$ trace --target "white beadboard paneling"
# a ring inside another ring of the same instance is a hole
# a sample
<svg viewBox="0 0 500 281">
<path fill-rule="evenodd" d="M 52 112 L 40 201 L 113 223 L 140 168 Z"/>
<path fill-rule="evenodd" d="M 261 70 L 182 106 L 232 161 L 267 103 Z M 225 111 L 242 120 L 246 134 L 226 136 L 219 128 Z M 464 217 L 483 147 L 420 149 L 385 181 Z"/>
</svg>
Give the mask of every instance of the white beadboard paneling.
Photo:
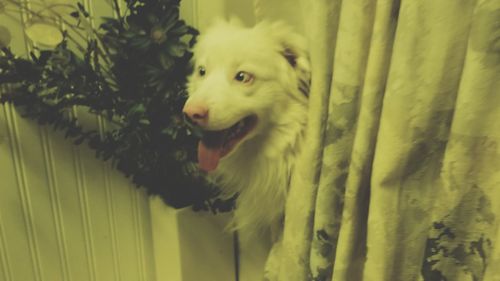
<svg viewBox="0 0 500 281">
<path fill-rule="evenodd" d="M 106 213 L 108 217 L 108 223 L 109 242 L 111 247 L 110 258 L 112 265 L 114 280 L 122 280 L 121 276 L 120 265 L 120 257 L 118 254 L 118 245 L 117 236 L 119 232 L 116 227 L 115 217 L 116 217 L 113 205 L 114 205 L 114 197 L 113 195 L 114 191 L 111 187 L 111 182 L 110 177 L 112 176 L 110 171 L 111 167 L 110 167 L 109 163 L 105 163 L 104 172 L 104 184 L 106 195 Z M 148 231 L 147 227 L 144 231 Z M 112 278 L 107 280 L 113 280 Z"/>
<path fill-rule="evenodd" d="M 50 143 L 53 148 L 53 159 L 55 174 L 55 191 L 58 195 L 60 204 L 62 225 L 61 230 L 67 247 L 67 251 L 69 274 L 71 280 L 91 280 L 91 275 L 90 270 L 91 266 L 88 256 L 88 232 L 85 228 L 86 222 L 85 215 L 81 210 L 85 211 L 82 207 L 81 197 L 82 179 L 82 172 L 79 171 L 78 152 L 78 148 L 75 147 L 63 137 L 61 133 L 55 133 L 51 131 L 50 138 Z M 92 189 L 87 191 L 91 193 L 100 186 L 86 186 Z M 91 195 L 90 198 L 95 197 Z"/>
<path fill-rule="evenodd" d="M 94 152 L 84 146 L 74 146 L 60 134 L 47 127 L 41 127 L 31 120 L 21 118 L 12 106 L 6 105 L 0 108 L 0 203 L 0 281 L 48 280 L 83 281 L 93 280 L 102 281 L 122 280 L 127 281 L 154 281 L 154 265 L 148 202 L 145 192 L 136 189 L 118 172 L 110 168 L 109 164 L 95 159 Z M 21 26 L 0 16 L 0 23 L 12 29 L 12 48 L 16 54 L 25 54 L 29 49 Z M 112 8 L 104 1 L 85 1 L 85 5 L 99 17 L 112 14 Z M 105 122 L 99 118 L 86 114 L 80 108 L 77 113 L 85 122 L 104 130 Z"/>
<path fill-rule="evenodd" d="M 116 280 L 147 281 L 154 280 L 154 266 L 149 209 L 145 192 L 137 189 L 118 172 L 109 168 L 109 164 L 95 159 L 94 152 L 84 146 L 74 146 L 59 133 L 54 133 L 50 128 L 40 127 L 34 122 L 28 119 L 21 118 L 12 106 L 6 104 L 2 109 L 0 119 L 0 171 L 1 179 L 0 220 L 0 280 L 12 281 L 23 280 L 106 280 Z"/>
<path fill-rule="evenodd" d="M 143 234 L 140 228 L 142 225 L 142 217 L 138 208 L 139 206 L 139 201 L 137 197 L 137 192 L 131 193 L 132 201 L 133 222 L 135 233 L 135 245 L 137 253 L 136 259 L 137 265 L 139 269 L 140 275 L 140 281 L 146 281 L 145 264 L 144 255 Z"/>
<path fill-rule="evenodd" d="M 5 227 L 6 227 L 6 220 L 3 218 L 8 210 L 8 209 L 1 206 L 5 204 L 4 195 L 0 199 L 0 270 L 1 268 L 0 277 L 4 278 L 3 280 L 12 280 L 12 274 L 11 261 L 8 256 L 9 248 Z M 7 127 L 5 115 L 5 110 L 2 106 L 0 114 L 0 159 L 10 159 L 11 153 L 10 139 L 7 131 Z M 11 161 L 0 161 L 0 178 L 2 178 L 0 185 L 0 191 L 2 194 L 6 193 L 5 185 L 16 185 L 14 177 L 6 175 L 13 173 L 13 166 Z"/>
<path fill-rule="evenodd" d="M 82 158 L 86 156 L 81 147 L 73 146 L 73 162 L 76 179 L 76 186 L 79 210 L 82 218 L 81 225 L 83 232 L 85 251 L 85 257 L 89 274 L 89 281 L 94 281 L 97 279 L 95 255 L 94 252 L 94 239 L 92 235 L 92 223 L 90 215 L 89 199 L 87 193 L 87 178 L 85 174 L 84 160 Z M 79 117 L 75 114 L 77 118 Z"/>
<path fill-rule="evenodd" d="M 51 212 L 54 222 L 55 239 L 57 240 L 57 245 L 49 245 L 52 249 L 56 248 L 59 256 L 59 262 L 61 269 L 60 274 L 63 280 L 71 280 L 69 273 L 68 253 L 63 220 L 60 195 L 58 189 L 54 158 L 54 150 L 50 136 L 51 131 L 45 127 L 42 130 L 41 141 L 44 148 L 44 156 L 47 176 L 49 191 L 49 203 L 51 208 Z M 58 275 L 58 271 L 50 273 L 49 276 L 53 277 Z"/>
<path fill-rule="evenodd" d="M 120 258 L 120 271 L 128 273 L 122 277 L 131 280 L 135 280 L 139 281 L 141 274 L 139 265 L 137 260 L 140 258 L 140 254 L 137 250 L 136 242 L 137 236 L 136 225 L 134 221 L 134 212 L 132 207 L 133 201 L 131 192 L 137 192 L 135 189 L 131 188 L 129 181 L 122 177 L 111 177 L 111 184 L 114 190 L 121 190 L 121 192 L 114 192 L 114 198 L 115 200 L 113 206 L 116 217 L 116 229 L 120 232 L 117 237 L 118 249 L 118 255 Z M 127 191 L 122 189 L 127 187 Z"/>
<path fill-rule="evenodd" d="M 2 218 L 0 212 L 0 278 L 4 278 L 1 280 L 10 280 L 12 279 L 11 274 L 11 267 L 9 263 L 9 259 L 7 257 L 7 243 L 4 234 L 3 227 L 4 229 Z"/>
<path fill-rule="evenodd" d="M 115 190 L 111 187 L 111 177 L 115 174 L 112 174 L 111 169 L 112 169 L 110 163 L 103 163 L 104 167 L 103 171 L 104 173 L 104 183 L 106 203 L 106 213 L 108 217 L 108 223 L 109 242 L 111 246 L 111 258 L 110 258 L 113 263 L 112 267 L 113 269 L 114 280 L 122 280 L 121 276 L 120 265 L 120 257 L 118 253 L 118 244 L 117 235 L 119 235 L 119 232 L 116 227 L 116 216 L 114 208 L 114 201 L 115 203 L 114 194 Z M 102 123 L 101 127 L 104 131 L 106 129 L 106 125 Z M 145 227 L 145 231 L 149 231 L 148 226 L 143 226 Z"/>
<path fill-rule="evenodd" d="M 17 187 L 15 191 L 9 196 L 12 201 L 6 203 L 10 205 L 15 202 L 17 208 L 7 209 L 14 212 L 1 212 L 6 214 L 6 220 L 15 221 L 15 225 L 23 227 L 11 231 L 10 227 L 6 227 L 6 235 L 9 242 L 18 235 L 23 240 L 15 241 L 24 244 L 25 253 L 18 253 L 25 256 L 23 260 L 29 262 L 29 266 L 33 276 L 32 280 L 41 280 L 42 272 L 41 268 L 40 255 L 36 224 L 36 219 L 32 204 L 32 195 L 30 192 L 28 182 L 28 170 L 33 169 L 36 171 L 40 168 L 36 162 L 29 162 L 25 161 L 25 155 L 37 155 L 37 148 L 28 145 L 29 150 L 25 151 L 26 146 L 21 141 L 21 137 L 27 137 L 28 140 L 38 137 L 38 128 L 34 126 L 25 126 L 24 120 L 20 120 L 15 112 L 10 106 L 6 106 L 4 113 L 11 144 L 11 156 L 13 168 L 13 173 L 9 175 L 13 177 Z M 36 177 L 31 178 L 32 186 L 40 183 L 40 173 L 35 173 Z M 13 278 L 16 278 L 16 274 L 23 275 L 25 274 L 17 271 L 13 274 Z"/>
</svg>

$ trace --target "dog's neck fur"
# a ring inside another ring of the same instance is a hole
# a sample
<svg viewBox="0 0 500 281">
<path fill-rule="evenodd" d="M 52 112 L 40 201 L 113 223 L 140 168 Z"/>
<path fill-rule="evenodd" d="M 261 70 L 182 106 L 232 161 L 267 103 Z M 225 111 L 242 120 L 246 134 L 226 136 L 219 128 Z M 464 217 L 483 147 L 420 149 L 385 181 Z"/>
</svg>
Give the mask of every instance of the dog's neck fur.
<svg viewBox="0 0 500 281">
<path fill-rule="evenodd" d="M 284 209 L 286 194 L 294 164 L 304 133 L 306 123 L 307 107 L 305 103 L 291 99 L 288 103 L 286 112 L 277 111 L 269 114 L 270 123 L 257 135 L 241 144 L 235 152 L 222 160 L 214 175 L 216 180 L 226 195 L 239 194 L 232 227 L 239 230 L 243 229 L 252 235 L 265 230 L 280 221 Z"/>
</svg>

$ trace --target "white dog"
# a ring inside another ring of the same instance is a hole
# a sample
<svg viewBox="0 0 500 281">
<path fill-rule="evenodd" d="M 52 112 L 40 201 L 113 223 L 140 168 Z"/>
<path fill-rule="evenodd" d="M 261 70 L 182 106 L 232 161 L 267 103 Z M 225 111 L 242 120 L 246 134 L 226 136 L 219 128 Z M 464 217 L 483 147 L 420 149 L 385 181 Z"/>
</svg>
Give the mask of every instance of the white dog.
<svg viewBox="0 0 500 281">
<path fill-rule="evenodd" d="M 190 119 L 204 130 L 204 136 L 198 147 L 199 166 L 213 178 L 227 195 L 239 194 L 234 215 L 233 227 L 247 233 L 253 233 L 281 223 L 289 181 L 301 143 L 307 121 L 307 110 L 310 75 L 309 63 L 303 38 L 282 23 L 261 23 L 252 28 L 246 28 L 234 22 L 222 22 L 217 23 L 200 36 L 194 50 L 194 72 L 189 79 L 188 88 L 189 96 L 183 111 Z"/>
</svg>

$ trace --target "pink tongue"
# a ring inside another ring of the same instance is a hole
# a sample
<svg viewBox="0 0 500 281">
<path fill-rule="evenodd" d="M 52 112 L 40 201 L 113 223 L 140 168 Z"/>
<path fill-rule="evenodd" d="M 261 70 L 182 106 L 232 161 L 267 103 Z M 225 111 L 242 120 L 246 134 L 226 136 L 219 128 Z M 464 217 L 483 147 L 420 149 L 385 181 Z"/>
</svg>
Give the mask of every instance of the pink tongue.
<svg viewBox="0 0 500 281">
<path fill-rule="evenodd" d="M 201 140 L 198 145 L 198 160 L 200 169 L 201 169 L 206 172 L 212 171 L 217 168 L 219 160 L 220 160 L 222 151 L 222 146 L 220 146 L 213 148 L 208 148 Z"/>
</svg>

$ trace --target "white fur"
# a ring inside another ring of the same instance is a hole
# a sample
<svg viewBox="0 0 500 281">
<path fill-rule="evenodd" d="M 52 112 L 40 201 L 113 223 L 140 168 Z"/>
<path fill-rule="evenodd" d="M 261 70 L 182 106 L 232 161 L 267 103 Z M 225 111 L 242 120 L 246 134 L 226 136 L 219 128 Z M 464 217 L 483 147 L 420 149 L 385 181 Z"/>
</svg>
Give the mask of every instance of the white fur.
<svg viewBox="0 0 500 281">
<path fill-rule="evenodd" d="M 308 59 L 304 40 L 283 23 L 261 23 L 252 28 L 245 28 L 233 22 L 229 23 L 220 21 L 207 30 L 200 38 L 194 49 L 195 70 L 189 79 L 188 87 L 189 97 L 187 103 L 203 103 L 209 107 L 209 119 L 204 129 L 217 130 L 228 128 L 246 116 L 255 113 L 258 117 L 257 127 L 225 157 L 221 159 L 218 168 L 210 173 L 228 197 L 239 192 L 232 226 L 236 229 L 243 229 L 247 232 L 259 231 L 280 222 L 283 213 L 287 189 L 296 157 L 300 149 L 301 141 L 307 121 L 307 98 L 304 92 L 308 91 L 310 76 Z M 233 79 L 237 71 L 247 71 L 255 76 L 253 83 L 243 84 Z M 296 65 L 292 67 L 283 54 L 294 54 Z M 198 66 L 204 66 L 207 74 L 202 77 L 197 74 Z"/>
</svg>

